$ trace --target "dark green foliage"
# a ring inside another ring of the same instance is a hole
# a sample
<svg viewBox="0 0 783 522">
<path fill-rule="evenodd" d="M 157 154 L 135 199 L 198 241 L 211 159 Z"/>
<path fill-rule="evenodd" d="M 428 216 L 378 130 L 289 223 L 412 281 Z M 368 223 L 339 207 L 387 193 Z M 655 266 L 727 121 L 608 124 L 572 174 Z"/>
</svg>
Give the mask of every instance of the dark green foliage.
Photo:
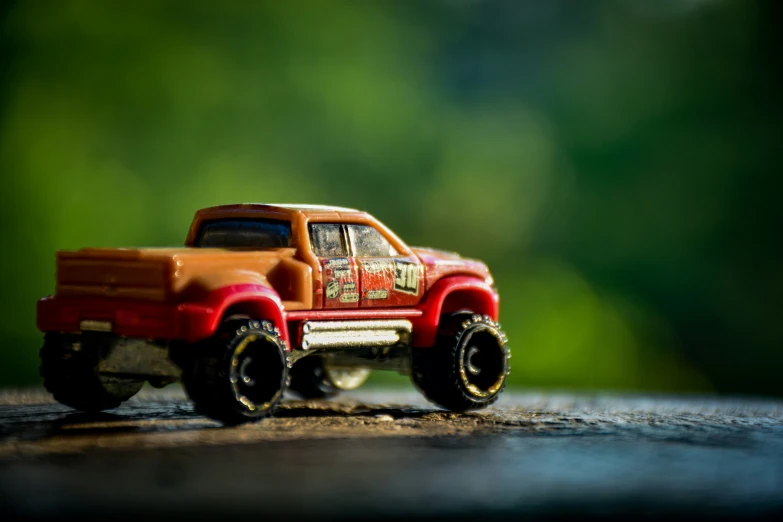
<svg viewBox="0 0 783 522">
<path fill-rule="evenodd" d="M 475 1 L 114 2 L 109 1 L 4 2 L 0 10 L 0 210 L 3 244 L 0 260 L 0 384 L 34 384 L 41 336 L 34 328 L 34 300 L 53 291 L 55 249 L 88 246 L 181 245 L 194 210 L 208 205 L 247 201 L 327 203 L 365 208 L 411 243 L 440 247 L 485 259 L 494 271 L 502 297 L 502 322 L 515 358 L 509 385 L 741 392 L 783 394 L 783 347 L 779 177 L 780 105 L 779 3 L 754 1 Z"/>
</svg>

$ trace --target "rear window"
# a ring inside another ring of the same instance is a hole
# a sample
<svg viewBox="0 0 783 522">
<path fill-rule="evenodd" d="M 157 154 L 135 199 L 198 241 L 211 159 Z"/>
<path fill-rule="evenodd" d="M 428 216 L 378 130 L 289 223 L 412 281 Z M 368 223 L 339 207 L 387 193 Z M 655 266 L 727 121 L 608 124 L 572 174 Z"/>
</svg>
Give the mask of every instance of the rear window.
<svg viewBox="0 0 783 522">
<path fill-rule="evenodd" d="M 291 223 L 287 221 L 264 219 L 220 219 L 206 222 L 202 225 L 195 242 L 195 247 L 218 247 L 222 248 L 237 247 L 258 248 L 281 247 L 291 247 Z"/>
</svg>

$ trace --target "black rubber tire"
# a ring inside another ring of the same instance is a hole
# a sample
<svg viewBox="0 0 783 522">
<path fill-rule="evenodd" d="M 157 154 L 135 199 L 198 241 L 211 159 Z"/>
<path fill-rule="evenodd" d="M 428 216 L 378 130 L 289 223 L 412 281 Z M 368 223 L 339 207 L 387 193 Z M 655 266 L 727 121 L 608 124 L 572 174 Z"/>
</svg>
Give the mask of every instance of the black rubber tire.
<svg viewBox="0 0 783 522">
<path fill-rule="evenodd" d="M 58 402 L 84 412 L 97 412 L 118 407 L 123 402 L 129 399 L 142 388 L 144 381 L 101 375 L 97 373 L 99 358 L 96 350 L 91 350 L 82 344 L 90 341 L 83 336 L 71 334 L 46 333 L 44 344 L 40 351 L 40 374 L 43 378 L 45 387 Z"/>
<path fill-rule="evenodd" d="M 214 337 L 193 348 L 195 352 L 183 369 L 182 383 L 197 411 L 226 425 L 232 425 L 257 421 L 272 414 L 283 398 L 283 394 L 289 383 L 289 367 L 286 346 L 280 337 L 279 330 L 267 321 L 241 319 L 224 321 Z"/>
<path fill-rule="evenodd" d="M 304 399 L 320 399 L 331 398 L 337 395 L 339 391 L 330 380 L 326 372 L 324 359 L 320 356 L 316 355 L 311 355 L 301 359 L 294 364 L 291 370 L 291 380 L 289 388 L 292 392 Z"/>
<path fill-rule="evenodd" d="M 414 348 L 412 352 L 412 381 L 428 400 L 446 409 L 459 412 L 484 408 L 496 402 L 504 388 L 509 371 L 508 361 L 510 353 L 506 344 L 506 336 L 497 323 L 487 316 L 464 314 L 442 317 L 435 347 L 427 348 Z M 477 369 L 472 363 L 473 354 L 478 354 L 482 363 Z"/>
</svg>

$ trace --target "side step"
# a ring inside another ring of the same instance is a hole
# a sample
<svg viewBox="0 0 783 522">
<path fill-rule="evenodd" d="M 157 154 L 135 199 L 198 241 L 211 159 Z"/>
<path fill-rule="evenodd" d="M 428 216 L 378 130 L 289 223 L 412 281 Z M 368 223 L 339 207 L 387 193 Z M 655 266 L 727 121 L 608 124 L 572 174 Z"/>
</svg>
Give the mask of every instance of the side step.
<svg viewBox="0 0 783 522">
<path fill-rule="evenodd" d="M 409 343 L 412 330 L 412 325 L 410 321 L 405 319 L 391 319 L 387 320 L 320 321 L 305 321 L 301 326 L 302 337 L 301 350 L 358 348 L 373 347 L 383 347 Z"/>
</svg>

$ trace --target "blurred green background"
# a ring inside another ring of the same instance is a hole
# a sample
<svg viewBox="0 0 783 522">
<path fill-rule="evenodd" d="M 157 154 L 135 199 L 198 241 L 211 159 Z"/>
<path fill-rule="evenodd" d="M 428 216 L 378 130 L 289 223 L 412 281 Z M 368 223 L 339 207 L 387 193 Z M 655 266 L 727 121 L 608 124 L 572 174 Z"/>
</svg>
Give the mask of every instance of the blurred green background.
<svg viewBox="0 0 783 522">
<path fill-rule="evenodd" d="M 85 246 L 181 245 L 195 209 L 231 202 L 302 202 L 353 206 L 372 212 L 411 244 L 441 247 L 486 260 L 494 272 L 501 295 L 501 318 L 512 344 L 512 385 L 539 388 L 581 388 L 783 394 L 783 296 L 779 148 L 781 139 L 780 2 L 700 0 L 554 1 L 433 0 L 429 1 L 60 1 L 0 3 L 0 212 L 3 242 L 0 264 L 0 386 L 37 384 L 37 353 L 42 335 L 34 327 L 35 300 L 53 290 L 54 251 Z"/>
</svg>

